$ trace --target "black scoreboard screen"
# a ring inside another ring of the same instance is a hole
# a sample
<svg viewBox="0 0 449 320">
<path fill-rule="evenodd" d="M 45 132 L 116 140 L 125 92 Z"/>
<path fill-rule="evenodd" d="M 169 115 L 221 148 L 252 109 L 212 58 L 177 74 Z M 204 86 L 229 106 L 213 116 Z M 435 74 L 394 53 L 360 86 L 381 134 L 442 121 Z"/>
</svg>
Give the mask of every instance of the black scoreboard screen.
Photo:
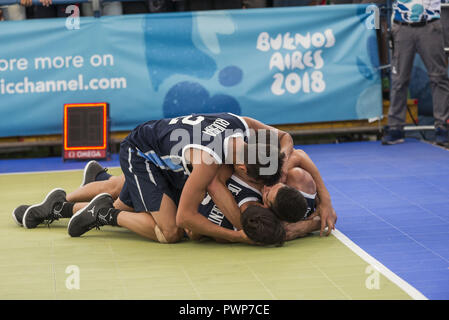
<svg viewBox="0 0 449 320">
<path fill-rule="evenodd" d="M 64 130 L 63 149 L 63 156 L 64 160 L 69 159 L 102 159 L 107 158 L 109 146 L 109 107 L 107 103 L 84 103 L 80 104 L 64 104 L 64 117 L 63 124 Z"/>
</svg>

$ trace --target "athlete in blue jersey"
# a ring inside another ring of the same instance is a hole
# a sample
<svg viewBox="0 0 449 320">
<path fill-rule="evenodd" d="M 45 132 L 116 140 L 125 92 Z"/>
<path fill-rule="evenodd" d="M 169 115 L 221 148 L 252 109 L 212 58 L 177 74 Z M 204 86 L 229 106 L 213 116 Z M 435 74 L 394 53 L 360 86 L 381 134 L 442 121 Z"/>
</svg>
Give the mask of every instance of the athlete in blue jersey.
<svg viewBox="0 0 449 320">
<path fill-rule="evenodd" d="M 281 182 L 271 186 L 259 185 L 263 194 L 263 201 L 266 207 L 274 211 L 280 220 L 288 222 L 294 222 L 306 218 L 315 207 L 318 209 L 321 220 L 320 236 L 326 231 L 326 235 L 329 235 L 334 228 L 337 220 L 337 216 L 332 206 L 330 196 L 319 173 L 317 168 L 305 152 L 301 150 L 294 150 L 291 154 L 286 164 L 286 172 L 287 172 Z M 220 182 L 215 182 L 220 176 L 219 174 L 209 187 L 210 193 L 216 197 L 216 202 L 219 207 L 226 207 L 233 204 L 232 199 L 226 196 L 220 196 L 221 192 L 220 186 L 230 174 L 229 172 L 228 176 L 223 175 Z M 292 201 L 290 194 L 292 189 L 299 190 L 306 199 L 306 203 L 301 204 L 299 201 Z M 234 169 L 245 181 L 249 179 L 243 166 L 235 164 Z M 308 208 L 299 210 L 298 206 L 306 206 L 307 204 Z M 297 215 L 303 213 L 302 217 Z M 315 199 L 320 201 L 314 201 Z"/>
<path fill-rule="evenodd" d="M 243 163 L 249 178 L 262 184 L 271 185 L 279 181 L 283 167 L 283 159 L 288 157 L 292 151 L 292 139 L 288 134 L 250 118 L 238 116 L 228 113 L 200 114 L 148 122 L 136 127 L 122 143 L 120 150 L 120 164 L 125 177 L 125 184 L 119 197 L 114 206 L 112 198 L 100 197 L 89 204 L 84 211 L 74 215 L 69 223 L 68 229 L 70 236 L 78 236 L 105 221 L 125 227 L 139 234 L 160 242 L 177 242 L 183 237 L 183 229 L 188 229 L 193 232 L 234 242 L 249 242 L 243 232 L 225 229 L 215 225 L 198 213 L 198 207 L 205 195 L 208 186 L 221 166 Z M 275 145 L 247 144 L 251 130 L 265 129 L 275 133 L 280 145 L 279 150 Z M 221 208 L 233 224 L 240 225 L 240 211 L 233 206 Z M 223 192 L 232 197 L 228 189 L 223 185 Z M 153 227 L 140 227 L 148 221 Z M 133 207 L 128 204 L 126 199 L 131 199 Z M 146 215 L 136 215 L 135 211 Z M 266 152 L 263 156 L 261 148 Z M 105 219 L 98 219 L 99 215 Z"/>
<path fill-rule="evenodd" d="M 283 155 L 287 161 L 292 153 L 292 140 L 289 134 L 247 117 L 240 117 L 227 113 L 215 114 L 193 115 L 147 122 L 134 129 L 121 145 L 120 154 L 121 168 L 125 175 L 125 182 L 119 198 L 114 202 L 109 195 L 98 195 L 82 210 L 76 213 L 69 222 L 68 231 L 71 236 L 79 236 L 91 229 L 106 224 L 122 226 L 145 237 L 162 242 L 175 242 L 180 240 L 183 235 L 183 229 L 188 229 L 195 233 L 235 242 L 250 242 L 244 232 L 220 228 L 198 213 L 198 207 L 220 168 L 228 166 L 232 168 L 238 167 L 245 175 L 246 180 L 266 186 L 273 185 L 282 178 L 285 183 L 287 167 L 282 165 Z M 241 230 L 240 211 L 227 187 L 222 183 L 215 186 L 212 196 L 213 200 L 234 226 Z M 313 162 L 307 156 L 302 158 L 298 165 L 310 173 L 317 184 L 317 190 L 320 200 L 320 217 L 328 217 L 332 207 L 328 193 Z M 247 142 L 251 135 L 251 130 L 263 130 L 276 133 L 280 148 Z M 39 221 L 52 212 L 43 212 L 39 206 L 34 206 L 27 216 Z M 265 157 L 261 149 L 266 152 Z"/>
<path fill-rule="evenodd" d="M 304 205 L 307 207 L 305 216 L 298 222 L 293 223 L 283 222 L 278 219 L 271 210 L 268 210 L 269 206 L 263 203 L 262 187 L 255 184 L 251 185 L 243 180 L 243 178 L 234 174 L 226 181 L 226 185 L 233 195 L 236 202 L 242 213 L 242 228 L 253 242 L 264 245 L 271 244 L 281 244 L 285 241 L 292 240 L 306 235 L 320 228 L 320 221 L 315 218 L 317 214 L 315 210 L 316 206 L 316 187 L 310 174 L 299 168 L 293 168 L 288 171 L 287 177 L 288 185 L 297 189 L 304 197 L 305 201 Z M 212 200 L 211 196 L 208 194 L 203 201 L 199 209 L 200 213 L 212 222 L 225 228 L 237 230 L 237 228 L 232 225 Z M 194 239 L 200 238 L 200 235 L 189 232 L 189 236 Z M 226 178 L 226 173 L 221 170 L 222 177 Z M 300 191 L 305 189 L 307 192 Z M 220 239 L 215 240 L 222 242 Z"/>
<path fill-rule="evenodd" d="M 242 214 L 242 224 L 244 232 L 256 243 L 264 245 L 280 245 L 286 240 L 296 239 L 316 230 L 317 222 L 310 217 L 298 223 L 283 223 L 275 217 L 272 211 L 262 207 L 262 194 L 263 186 L 245 181 L 235 173 L 226 181 L 226 185 L 233 196 Z M 102 192 L 108 192 L 116 200 L 125 180 L 124 175 L 116 176 L 109 175 L 103 167 L 93 160 L 86 165 L 83 182 L 80 188 L 63 197 L 62 202 L 56 205 L 50 217 L 51 221 L 63 218 L 69 218 L 80 209 L 84 208 L 86 204 L 81 202 L 90 200 Z M 298 167 L 288 170 L 287 183 L 297 189 L 306 196 L 308 206 L 307 211 L 307 217 L 312 213 L 315 207 L 316 188 L 311 175 Z M 208 193 L 198 208 L 198 212 L 215 224 L 231 230 L 237 230 L 216 205 Z M 24 218 L 24 213 L 31 206 L 23 205 L 15 209 L 13 213 L 13 218 L 19 225 L 29 227 L 31 220 Z M 47 207 L 55 196 L 66 192 L 60 189 L 54 189 L 49 194 L 44 202 L 38 207 Z M 191 239 L 196 239 L 202 236 L 186 230 Z M 224 177 L 223 173 L 228 170 L 220 170 L 218 175 Z M 37 224 L 44 223 L 41 219 Z M 215 240 L 223 242 L 221 238 Z"/>
<path fill-rule="evenodd" d="M 332 206 L 330 196 L 319 173 L 317 168 L 306 153 L 302 150 L 297 149 L 292 152 L 287 163 L 286 169 L 289 173 L 297 171 L 295 174 L 291 175 L 284 181 L 290 186 L 296 188 L 300 186 L 300 190 L 304 193 L 307 201 L 308 193 L 311 197 L 315 194 L 316 200 L 315 204 L 321 220 L 320 236 L 324 234 L 329 235 L 334 228 L 337 221 L 337 216 L 335 211 Z M 270 206 L 275 212 L 280 213 L 289 212 L 282 207 L 289 204 L 282 203 L 282 198 L 275 192 L 277 192 L 284 187 L 281 182 L 277 184 L 269 187 L 265 187 L 264 192 L 264 202 L 273 204 Z M 280 207 L 277 211 L 276 207 Z M 309 178 L 309 173 L 312 179 Z"/>
<path fill-rule="evenodd" d="M 226 182 L 227 187 L 233 196 L 237 204 L 241 211 L 250 204 L 258 203 L 262 203 L 262 193 L 256 188 L 243 181 L 237 175 L 232 175 Z M 228 229 L 237 230 L 237 229 L 224 215 L 213 201 L 210 195 L 208 193 L 203 200 L 198 210 L 200 214 L 207 218 L 210 221 L 220 226 Z"/>
</svg>

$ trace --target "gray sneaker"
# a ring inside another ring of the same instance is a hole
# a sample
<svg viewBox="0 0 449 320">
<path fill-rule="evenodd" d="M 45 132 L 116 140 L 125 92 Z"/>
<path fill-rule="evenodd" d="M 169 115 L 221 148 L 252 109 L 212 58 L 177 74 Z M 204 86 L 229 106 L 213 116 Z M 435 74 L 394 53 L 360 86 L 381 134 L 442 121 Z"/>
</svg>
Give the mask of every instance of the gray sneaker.
<svg viewBox="0 0 449 320">
<path fill-rule="evenodd" d="M 24 227 L 28 229 L 35 228 L 40 224 L 47 220 L 49 224 L 55 220 L 58 220 L 61 216 L 54 212 L 53 210 L 56 204 L 62 202 L 66 202 L 66 193 L 63 189 L 57 188 L 49 192 L 43 201 L 39 204 L 33 205 L 27 208 L 23 216 L 22 223 Z"/>
<path fill-rule="evenodd" d="M 95 228 L 99 229 L 99 227 L 108 224 L 108 223 L 103 216 L 99 215 L 99 210 L 103 208 L 113 208 L 114 201 L 110 194 L 102 193 L 93 198 L 89 204 L 75 213 L 70 220 L 68 226 L 68 232 L 71 237 L 78 237 L 82 235 L 92 229 Z"/>
<path fill-rule="evenodd" d="M 22 224 L 24 214 L 26 211 L 30 206 L 31 205 L 20 205 L 19 207 L 15 208 L 12 214 L 13 219 L 18 226 L 23 227 L 23 222 Z"/>
<path fill-rule="evenodd" d="M 102 172 L 106 172 L 108 169 L 101 166 L 97 161 L 93 160 L 87 163 L 84 169 L 83 180 L 81 184 L 81 186 L 83 186 L 89 183 L 96 181 L 95 179 L 98 174 Z"/>
</svg>

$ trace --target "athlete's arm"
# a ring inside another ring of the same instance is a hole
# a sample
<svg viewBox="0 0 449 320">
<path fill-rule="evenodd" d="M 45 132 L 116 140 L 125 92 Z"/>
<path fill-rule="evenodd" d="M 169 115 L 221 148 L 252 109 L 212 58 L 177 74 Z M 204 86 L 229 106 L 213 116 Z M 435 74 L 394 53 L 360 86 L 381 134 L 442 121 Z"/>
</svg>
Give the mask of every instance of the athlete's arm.
<svg viewBox="0 0 449 320">
<path fill-rule="evenodd" d="M 177 226 L 185 229 L 189 229 L 193 233 L 226 240 L 233 242 L 247 242 L 243 232 L 226 229 L 214 224 L 198 212 L 198 208 L 204 197 L 208 186 L 217 173 L 220 165 L 214 162 L 213 158 L 207 153 L 196 149 L 193 153 L 196 161 L 192 161 L 193 170 L 186 182 L 181 195 L 176 218 Z"/>
<path fill-rule="evenodd" d="M 218 171 L 217 175 L 213 179 L 209 185 L 207 190 L 213 201 L 223 214 L 231 223 L 236 229 L 240 230 L 243 228 L 241 227 L 240 214 L 241 212 L 236 202 L 234 197 L 226 185 L 227 180 L 232 176 L 233 170 L 231 166 L 227 165 L 222 165 Z"/>
<path fill-rule="evenodd" d="M 309 219 L 300 221 L 295 223 L 284 223 L 284 227 L 286 232 L 286 236 L 285 240 L 288 241 L 298 238 L 303 237 L 312 232 L 319 230 L 321 225 L 320 218 L 317 214 Z"/>
<path fill-rule="evenodd" d="M 315 182 L 317 191 L 317 195 L 319 199 L 317 206 L 317 211 L 319 212 L 321 219 L 321 223 L 320 236 L 322 236 L 325 228 L 327 225 L 328 229 L 326 235 L 329 235 L 334 228 L 335 230 L 335 224 L 337 220 L 337 216 L 332 206 L 330 195 L 320 174 L 318 169 L 308 155 L 302 150 L 294 150 L 288 162 L 288 169 L 298 166 L 306 171 L 311 174 L 312 177 Z"/>
<path fill-rule="evenodd" d="M 280 145 L 280 151 L 285 154 L 285 160 L 284 165 L 282 169 L 283 174 L 282 175 L 281 182 L 285 182 L 286 177 L 287 173 L 287 163 L 290 156 L 294 149 L 293 146 L 293 140 L 290 134 L 286 132 L 265 124 L 257 120 L 247 117 L 243 117 L 247 124 L 250 129 L 259 130 L 261 129 L 266 130 L 271 130 L 277 132 L 278 137 Z"/>
<path fill-rule="evenodd" d="M 248 206 L 254 205 L 258 205 L 262 206 L 263 205 L 259 202 L 253 201 L 248 201 L 241 206 L 239 210 L 242 214 L 245 211 Z M 198 234 L 192 232 L 192 231 L 185 229 L 185 230 L 187 234 L 191 240 L 200 240 L 205 236 Z M 215 241 L 219 243 L 230 243 L 230 241 L 220 238 L 214 238 Z M 256 244 L 249 239 L 247 239 L 246 238 L 245 243 L 252 244 Z M 238 232 L 240 232 L 244 234 L 243 230 Z M 219 226 L 221 227 L 219 228 L 225 228 L 223 227 Z M 243 236 L 246 237 L 246 235 Z"/>
</svg>

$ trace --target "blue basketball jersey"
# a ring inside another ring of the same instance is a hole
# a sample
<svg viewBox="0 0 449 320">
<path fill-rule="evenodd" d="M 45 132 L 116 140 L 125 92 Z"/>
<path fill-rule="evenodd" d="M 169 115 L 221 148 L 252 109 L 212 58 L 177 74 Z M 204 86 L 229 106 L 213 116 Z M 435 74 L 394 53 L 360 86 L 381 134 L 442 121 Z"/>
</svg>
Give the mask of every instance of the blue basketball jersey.
<svg viewBox="0 0 449 320">
<path fill-rule="evenodd" d="M 216 162 L 220 164 L 224 163 L 227 156 L 227 146 L 230 138 L 239 136 L 247 140 L 249 133 L 248 127 L 243 118 L 230 113 L 218 113 L 214 114 L 194 114 L 180 117 L 149 121 L 138 126 L 126 138 L 129 144 L 134 147 L 138 155 L 154 164 L 165 172 L 171 183 L 178 186 L 182 186 L 191 170 L 185 158 L 185 154 L 188 149 L 193 148 L 200 149 L 207 152 L 212 155 Z"/>
<path fill-rule="evenodd" d="M 252 201 L 262 202 L 262 196 L 261 192 L 246 183 L 234 175 L 226 182 L 226 185 L 230 191 L 233 195 L 238 206 L 241 207 L 245 203 Z M 208 193 L 200 205 L 198 211 L 202 215 L 212 222 L 218 225 L 228 229 L 235 229 L 228 219 L 222 213 L 212 200 Z"/>
</svg>

